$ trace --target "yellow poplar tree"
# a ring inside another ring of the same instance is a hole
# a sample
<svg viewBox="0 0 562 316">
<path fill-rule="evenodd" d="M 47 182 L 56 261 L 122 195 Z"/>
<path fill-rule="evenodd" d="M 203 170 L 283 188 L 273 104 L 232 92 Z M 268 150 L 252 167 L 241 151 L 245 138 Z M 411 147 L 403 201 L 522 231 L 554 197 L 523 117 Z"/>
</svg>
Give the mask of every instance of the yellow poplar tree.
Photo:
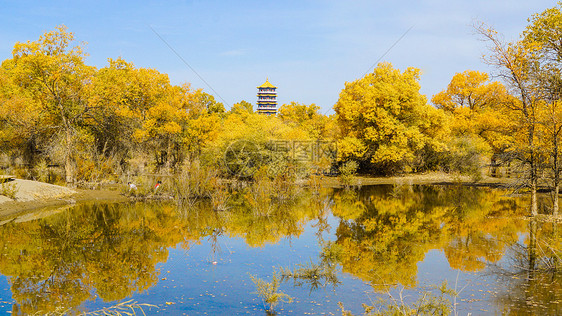
<svg viewBox="0 0 562 316">
<path fill-rule="evenodd" d="M 253 105 L 250 103 L 244 100 L 234 104 L 231 109 L 230 112 L 232 114 L 237 113 L 239 114 L 245 112 L 249 113 L 253 113 Z"/>
<path fill-rule="evenodd" d="M 538 113 L 541 101 L 537 91 L 533 76 L 533 69 L 535 65 L 536 54 L 539 47 L 535 42 L 529 42 L 521 41 L 509 43 L 504 42 L 496 31 L 482 24 L 476 26 L 476 30 L 489 44 L 490 53 L 484 61 L 495 67 L 515 98 L 508 102 L 504 103 L 505 110 L 511 112 L 512 119 L 518 127 L 513 133 L 513 142 L 518 158 L 527 166 L 526 175 L 531 195 L 531 216 L 538 215 L 537 191 L 540 165 L 544 162 L 543 154 L 537 144 Z"/>
<path fill-rule="evenodd" d="M 91 131 L 95 138 L 97 150 L 104 155 L 115 154 L 126 155 L 131 146 L 131 140 L 133 131 L 140 126 L 141 114 L 133 111 L 135 107 L 134 102 L 143 98 L 138 94 L 134 95 L 135 91 L 142 91 L 136 88 L 135 89 L 137 73 L 133 64 L 127 62 L 121 58 L 115 59 L 109 58 L 107 66 L 102 68 L 97 71 L 93 80 L 92 88 L 93 92 L 90 97 L 89 101 L 95 109 L 89 117 L 90 121 L 88 123 Z"/>
<path fill-rule="evenodd" d="M 360 161 L 362 167 L 378 173 L 391 173 L 404 170 L 414 159 L 417 153 L 427 146 L 434 150 L 443 150 L 443 143 L 445 119 L 442 111 L 438 110 L 427 104 L 426 97 L 419 93 L 420 87 L 419 82 L 420 70 L 415 68 L 409 68 L 402 72 L 398 69 L 394 69 L 390 63 L 381 63 L 369 74 L 362 78 L 350 83 L 346 83 L 334 107 L 342 134 L 338 146 L 338 153 L 343 160 L 352 159 Z"/>
<path fill-rule="evenodd" d="M 19 42 L 15 44 L 12 54 L 12 59 L 5 60 L 2 64 L 2 68 L 12 77 L 20 90 L 19 94 L 29 96 L 34 102 L 22 103 L 24 109 L 29 106 L 37 106 L 37 111 L 42 114 L 40 125 L 46 130 L 57 130 L 61 135 L 64 143 L 63 156 L 67 183 L 73 183 L 75 179 L 75 164 L 73 152 L 75 139 L 82 121 L 86 115 L 91 109 L 87 101 L 88 88 L 94 68 L 84 65 L 85 55 L 82 44 L 75 45 L 73 33 L 67 31 L 66 26 L 58 26 L 52 31 L 45 33 L 36 41 Z"/>
<path fill-rule="evenodd" d="M 18 86 L 14 83 L 11 77 L 7 75 L 4 69 L 0 68 L 0 145 L 2 149 L 1 153 L 6 150 L 20 152 L 28 152 L 23 155 L 29 163 L 32 163 L 34 157 L 33 152 L 40 142 L 41 128 L 39 124 L 41 116 L 39 104 L 28 94 L 24 94 L 20 93 Z"/>
<path fill-rule="evenodd" d="M 534 56 L 533 70 L 532 75 L 535 87 L 535 92 L 541 100 L 539 126 L 541 136 L 542 146 L 549 157 L 549 165 L 552 173 L 553 209 L 553 215 L 558 215 L 559 203 L 560 180 L 562 152 L 562 109 L 560 101 L 562 97 L 562 43 L 560 39 L 562 35 L 562 2 L 558 2 L 556 6 L 534 15 L 529 19 L 530 23 L 523 33 L 523 42 L 527 45 L 537 48 Z"/>
<path fill-rule="evenodd" d="M 305 104 L 300 104 L 296 102 L 291 102 L 288 104 L 283 104 L 278 111 L 278 116 L 283 122 L 305 129 L 312 139 L 319 139 L 326 138 L 328 133 L 327 128 L 328 117 L 319 113 L 320 107 L 314 104 L 307 105 Z"/>
<path fill-rule="evenodd" d="M 472 149 L 481 153 L 492 151 L 492 162 L 496 161 L 507 151 L 511 149 L 511 131 L 514 127 L 508 112 L 502 107 L 511 97 L 504 86 L 498 82 L 490 82 L 488 74 L 481 72 L 468 70 L 454 75 L 446 90 L 440 92 L 433 96 L 432 102 L 437 108 L 441 108 L 450 116 L 449 125 L 453 138 L 450 139 L 450 151 L 460 153 L 467 150 L 460 145 L 468 142 Z"/>
</svg>

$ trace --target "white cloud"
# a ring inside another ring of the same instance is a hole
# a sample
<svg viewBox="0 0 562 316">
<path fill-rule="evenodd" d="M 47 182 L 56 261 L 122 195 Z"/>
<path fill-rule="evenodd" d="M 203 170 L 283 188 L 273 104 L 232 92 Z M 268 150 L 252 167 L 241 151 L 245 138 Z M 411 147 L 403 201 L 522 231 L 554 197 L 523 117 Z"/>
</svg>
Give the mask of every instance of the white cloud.
<svg viewBox="0 0 562 316">
<path fill-rule="evenodd" d="M 222 52 L 218 55 L 223 56 L 239 56 L 246 55 L 246 51 L 242 49 L 233 49 L 235 50 L 230 50 Z"/>
</svg>

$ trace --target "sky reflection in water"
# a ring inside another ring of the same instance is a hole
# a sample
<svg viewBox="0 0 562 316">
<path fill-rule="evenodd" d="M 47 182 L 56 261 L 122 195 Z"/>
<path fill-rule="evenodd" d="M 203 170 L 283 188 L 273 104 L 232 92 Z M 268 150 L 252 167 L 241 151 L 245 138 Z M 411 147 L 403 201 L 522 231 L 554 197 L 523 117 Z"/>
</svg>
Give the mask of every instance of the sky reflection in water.
<svg viewBox="0 0 562 316">
<path fill-rule="evenodd" d="M 0 280 L 0 310 L 21 314 L 69 309 L 91 311 L 131 299 L 141 303 L 157 305 L 159 309 L 144 307 L 146 314 L 264 314 L 263 305 L 250 278 L 250 274 L 270 281 L 272 273 L 281 266 L 292 269 L 311 262 L 336 265 L 340 284 L 313 289 L 306 283 L 298 287 L 291 279 L 282 283 L 281 290 L 294 298 L 293 303 L 280 305 L 275 309 L 281 314 L 327 313 L 340 314 L 338 301 L 355 314 L 362 314 L 361 303 L 374 304 L 380 298 L 397 297 L 403 287 L 406 302 L 416 301 L 420 292 L 431 289 L 445 280 L 461 294 L 456 300 L 458 313 L 486 314 L 493 311 L 526 312 L 555 312 L 560 280 L 556 274 L 551 279 L 551 292 L 536 292 L 531 305 L 524 291 L 515 296 L 507 294 L 522 286 L 532 291 L 536 287 L 526 274 L 513 267 L 515 258 L 521 263 L 533 252 L 529 244 L 529 221 L 524 219 L 525 201 L 506 197 L 502 191 L 476 188 L 432 186 L 370 186 L 357 191 L 326 190 L 317 194 L 303 191 L 290 203 L 275 204 L 272 216 L 260 216 L 245 203 L 243 193 L 232 197 L 230 211 L 214 213 L 204 202 L 192 209 L 179 208 L 174 205 L 151 203 L 82 206 L 32 222 L 7 224 L 0 227 L 1 243 L 0 272 L 7 277 Z M 539 224 L 534 234 L 539 246 L 545 237 L 555 246 L 559 233 L 553 224 Z M 519 252 L 509 251 L 520 239 L 524 236 Z M 539 256 L 534 264 L 538 267 L 545 261 Z M 504 267 L 491 269 L 486 263 Z M 538 281 L 543 275 L 532 275 Z"/>
</svg>

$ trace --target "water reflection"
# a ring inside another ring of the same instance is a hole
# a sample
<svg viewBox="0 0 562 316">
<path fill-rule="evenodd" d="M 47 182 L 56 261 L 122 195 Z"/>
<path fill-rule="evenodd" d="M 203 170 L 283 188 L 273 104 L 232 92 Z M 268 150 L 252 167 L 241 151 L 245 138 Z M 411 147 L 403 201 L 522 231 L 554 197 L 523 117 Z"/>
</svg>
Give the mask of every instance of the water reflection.
<svg viewBox="0 0 562 316">
<path fill-rule="evenodd" d="M 267 212 L 256 212 L 255 202 L 261 197 L 235 191 L 228 199 L 228 211 L 215 211 L 210 200 L 182 207 L 171 204 L 152 203 L 83 205 L 42 219 L 21 223 L 9 223 L 0 227 L 0 273 L 9 277 L 14 304 L 12 310 L 15 315 L 66 309 L 81 311 L 84 302 L 99 299 L 107 302 L 118 301 L 156 286 L 160 277 L 157 264 L 167 261 L 170 247 L 181 246 L 187 251 L 204 241 L 211 244 L 208 262 L 216 262 L 221 255 L 220 238 L 240 238 L 250 247 L 265 247 L 284 239 L 299 238 L 308 228 L 316 240 L 311 242 L 322 248 L 316 257 L 301 264 L 317 261 L 368 282 L 375 291 L 386 291 L 399 284 L 412 289 L 418 282 L 418 265 L 430 250 L 442 250 L 450 267 L 463 271 L 482 272 L 491 264 L 495 264 L 494 277 L 505 278 L 508 289 L 495 300 L 497 309 L 512 312 L 528 310 L 532 304 L 546 308 L 548 312 L 557 311 L 552 303 L 560 300 L 559 252 L 551 249 L 562 249 L 559 228 L 553 224 L 541 224 L 524 219 L 525 203 L 505 195 L 504 191 L 460 186 L 371 186 L 356 190 L 323 190 L 313 194 L 301 189 L 289 199 L 278 200 L 267 196 Z M 520 236 L 530 231 L 525 240 L 521 241 Z M 436 272 L 436 284 L 442 282 Z"/>
<path fill-rule="evenodd" d="M 378 291 L 386 291 L 397 284 L 401 284 L 406 287 L 414 287 L 417 283 L 417 263 L 423 260 L 428 251 L 434 249 L 443 249 L 451 267 L 465 271 L 475 271 L 482 270 L 487 262 L 495 262 L 500 259 L 506 248 L 517 241 L 517 233 L 524 230 L 524 221 L 519 219 L 523 210 L 516 200 L 505 196 L 505 192 L 494 190 L 455 186 L 451 187 L 431 186 L 378 186 L 366 188 L 360 191 L 335 191 L 333 213 L 342 219 L 337 229 L 337 241 L 331 244 L 330 252 L 334 253 L 343 270 L 370 282 L 373 288 Z"/>
<path fill-rule="evenodd" d="M 17 302 L 12 309 L 15 314 L 27 314 L 39 311 L 45 312 L 68 307 L 76 307 L 86 300 L 91 299 L 96 295 L 106 301 L 122 300 L 133 292 L 141 292 L 156 284 L 158 277 L 155 265 L 166 260 L 168 252 L 167 248 L 181 241 L 181 231 L 174 225 L 177 220 L 172 215 L 174 211 L 171 207 L 152 208 L 150 212 L 145 212 L 145 206 L 138 205 L 102 205 L 82 206 L 70 211 L 36 221 L 17 224 L 6 224 L 0 230 L 0 248 L 2 252 L 0 259 L 0 272 L 9 277 L 13 298 Z"/>
<path fill-rule="evenodd" d="M 195 208 L 178 208 L 174 205 L 137 203 L 133 204 L 87 205 L 79 206 L 69 211 L 38 220 L 24 223 L 8 223 L 0 228 L 0 273 L 9 277 L 13 298 L 17 302 L 13 307 L 13 314 L 25 314 L 78 308 L 84 301 L 93 299 L 97 296 L 105 301 L 119 301 L 132 294 L 142 292 L 156 284 L 158 280 L 157 263 L 167 261 L 169 248 L 179 244 L 187 249 L 207 237 L 214 246 L 211 259 L 215 260 L 216 252 L 220 251 L 216 238 L 222 235 L 243 238 L 249 246 L 256 247 L 278 242 L 281 238 L 289 236 L 298 237 L 303 231 L 305 224 L 317 215 L 315 203 L 319 203 L 315 197 L 301 198 L 291 204 L 275 205 L 273 213 L 267 216 L 257 216 L 243 203 L 228 212 L 214 212 L 208 203 L 201 203 Z"/>
<path fill-rule="evenodd" d="M 507 314 L 514 315 L 527 314 L 544 315 L 558 315 L 562 313 L 562 273 L 561 269 L 562 241 L 559 223 L 540 223 L 535 220 L 530 220 L 528 224 L 529 233 L 524 242 L 513 246 L 507 254 L 510 264 L 495 265 L 492 270 L 501 282 L 506 284 L 506 288 L 499 294 L 495 301 L 498 309 Z"/>
</svg>

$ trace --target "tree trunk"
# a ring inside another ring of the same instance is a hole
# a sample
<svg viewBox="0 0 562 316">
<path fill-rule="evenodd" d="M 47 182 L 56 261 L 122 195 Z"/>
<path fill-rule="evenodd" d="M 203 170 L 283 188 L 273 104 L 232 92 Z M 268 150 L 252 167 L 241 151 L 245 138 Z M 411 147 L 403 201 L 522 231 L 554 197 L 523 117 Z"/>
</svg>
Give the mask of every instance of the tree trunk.
<svg viewBox="0 0 562 316">
<path fill-rule="evenodd" d="M 73 184 L 75 179 L 74 170 L 74 163 L 72 157 L 72 133 L 70 129 L 66 129 L 66 140 L 65 161 L 65 173 L 66 183 L 69 184 Z"/>
<path fill-rule="evenodd" d="M 529 158 L 530 167 L 531 197 L 531 216 L 535 216 L 538 215 L 537 188 L 538 176 L 538 167 L 537 169 L 538 160 L 537 154 L 534 149 L 534 139 L 535 125 L 534 120 L 531 120 L 529 124 L 528 131 L 528 145 L 530 149 L 530 153 Z M 525 111 L 525 117 L 529 118 L 527 111 Z"/>
<path fill-rule="evenodd" d="M 167 143 L 166 160 L 165 165 L 165 169 L 167 173 L 171 174 L 171 157 L 172 145 L 170 140 L 168 138 Z"/>
<path fill-rule="evenodd" d="M 534 152 L 531 150 L 530 161 L 530 176 L 531 196 L 531 216 L 538 216 L 537 188 L 538 176 L 538 171 L 536 166 L 537 160 Z M 532 136 L 530 136 L 531 141 L 529 142 L 532 149 Z"/>
<path fill-rule="evenodd" d="M 552 265 L 554 269 L 553 273 L 557 273 L 560 267 L 560 263 L 559 262 L 560 260 L 558 255 L 554 254 L 551 258 L 552 258 Z M 554 239 L 555 240 L 559 240 L 558 227 L 558 225 L 555 221 L 553 224 L 553 231 L 552 235 Z"/>
<path fill-rule="evenodd" d="M 538 215 L 538 211 L 537 192 L 537 183 L 536 174 L 532 180 L 531 178 L 531 216 L 536 216 Z"/>
<path fill-rule="evenodd" d="M 559 208 L 559 191 L 560 187 L 559 183 L 556 183 L 554 189 L 553 209 L 553 216 L 558 216 Z"/>
<path fill-rule="evenodd" d="M 528 258 L 529 262 L 528 271 L 528 278 L 533 280 L 534 274 L 535 269 L 536 271 L 537 249 L 537 224 L 536 219 L 531 219 L 529 225 L 529 235 Z"/>
<path fill-rule="evenodd" d="M 553 163 L 554 183 L 553 192 L 554 196 L 553 197 L 553 216 L 558 216 L 559 206 L 559 200 L 560 178 L 560 173 L 558 149 L 558 142 L 559 132 L 557 131 L 553 136 L 554 141 L 553 142 L 553 151 L 552 155 Z"/>
</svg>

